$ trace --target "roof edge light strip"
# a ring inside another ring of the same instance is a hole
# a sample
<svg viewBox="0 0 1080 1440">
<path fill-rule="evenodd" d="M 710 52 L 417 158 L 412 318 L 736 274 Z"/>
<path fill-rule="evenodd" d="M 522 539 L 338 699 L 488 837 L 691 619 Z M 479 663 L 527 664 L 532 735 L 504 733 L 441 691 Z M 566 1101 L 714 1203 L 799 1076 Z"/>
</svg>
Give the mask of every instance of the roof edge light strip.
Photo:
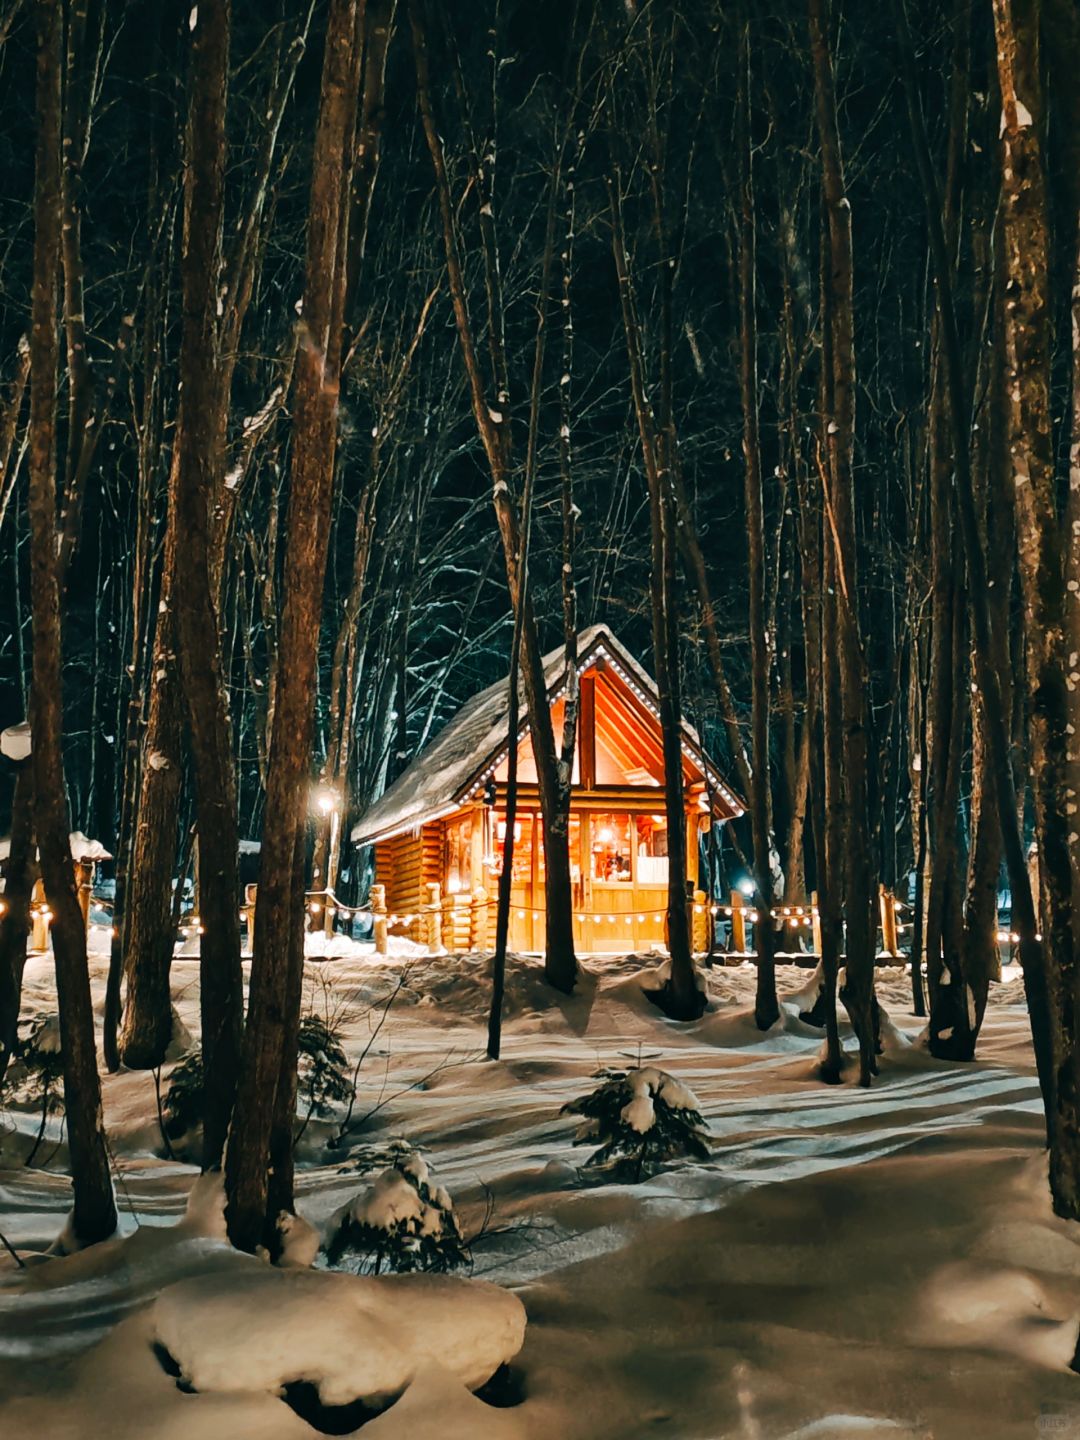
<svg viewBox="0 0 1080 1440">
<path fill-rule="evenodd" d="M 576 674 L 579 679 L 591 666 L 596 658 L 601 658 L 608 662 L 635 696 L 659 722 L 660 716 L 658 706 L 635 678 L 629 674 L 616 657 L 601 644 L 587 654 L 586 658 L 576 666 Z M 737 815 L 743 814 L 745 808 L 727 787 L 707 759 L 703 750 L 696 751 L 684 738 L 681 743 L 682 751 L 687 758 L 701 766 L 706 775 L 712 777 L 715 787 Z M 461 798 L 470 799 L 477 797 L 509 754 L 509 746 L 504 746 Z M 555 704 L 567 694 L 566 683 L 550 697 L 549 704 Z M 519 745 L 530 732 L 527 721 L 519 732 L 517 740 Z"/>
</svg>

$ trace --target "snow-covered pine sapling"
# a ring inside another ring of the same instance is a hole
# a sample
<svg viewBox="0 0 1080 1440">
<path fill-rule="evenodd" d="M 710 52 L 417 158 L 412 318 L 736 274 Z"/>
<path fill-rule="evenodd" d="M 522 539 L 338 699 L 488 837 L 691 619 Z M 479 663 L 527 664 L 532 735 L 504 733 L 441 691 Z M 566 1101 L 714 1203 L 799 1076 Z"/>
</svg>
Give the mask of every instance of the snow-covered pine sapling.
<svg viewBox="0 0 1080 1440">
<path fill-rule="evenodd" d="M 348 1060 L 333 1022 L 312 1012 L 302 1017 L 298 1039 L 298 1093 L 304 1117 L 296 1136 L 298 1141 L 312 1116 L 323 1118 L 330 1116 L 334 1103 L 347 1103 L 353 1094 Z M 204 1073 L 202 1051 L 195 1047 L 171 1071 L 160 1110 L 163 1139 L 170 1152 L 175 1147 L 189 1148 L 189 1139 L 196 1138 L 203 1122 L 204 1108 Z"/>
<path fill-rule="evenodd" d="M 664 1071 L 652 1066 L 640 1066 L 627 1070 L 601 1069 L 596 1076 L 602 1083 L 589 1094 L 565 1105 L 561 1111 L 585 1117 L 573 1143 L 586 1144 L 600 1140 L 600 1146 L 585 1164 L 587 1168 L 614 1180 L 636 1182 L 668 1161 L 688 1157 L 707 1159 L 710 1153 L 709 1138 L 697 1098 L 690 1089 Z"/>
<path fill-rule="evenodd" d="M 22 1099 L 41 1106 L 41 1119 L 33 1145 L 24 1162 L 28 1166 L 32 1165 L 44 1138 L 49 1116 L 64 1114 L 64 1102 L 62 1086 L 63 1064 L 58 1014 L 38 1015 L 31 1021 L 26 1035 L 17 1041 L 16 1054 L 17 1063 L 8 1073 L 13 1087 Z"/>
<path fill-rule="evenodd" d="M 304 1118 L 295 1137 L 298 1142 L 312 1117 L 325 1119 L 332 1115 L 334 1104 L 347 1104 L 353 1096 L 353 1085 L 348 1058 L 341 1042 L 340 1027 L 332 1018 L 325 1018 L 315 1013 L 309 1013 L 301 1019 L 298 1040 L 298 1068 L 297 1087 Z"/>
<path fill-rule="evenodd" d="M 169 1148 L 184 1144 L 187 1137 L 198 1131 L 202 1125 L 204 1074 L 201 1050 L 193 1049 L 174 1067 L 170 1075 L 162 1106 L 162 1122 L 163 1138 Z"/>
<path fill-rule="evenodd" d="M 392 1165 L 332 1218 L 324 1251 L 329 1264 L 334 1267 L 346 1260 L 357 1273 L 375 1275 L 383 1271 L 404 1272 L 422 1271 L 444 1273 L 468 1264 L 470 1258 L 447 1190 L 433 1181 L 424 1157 L 407 1147 L 396 1154 Z"/>
</svg>

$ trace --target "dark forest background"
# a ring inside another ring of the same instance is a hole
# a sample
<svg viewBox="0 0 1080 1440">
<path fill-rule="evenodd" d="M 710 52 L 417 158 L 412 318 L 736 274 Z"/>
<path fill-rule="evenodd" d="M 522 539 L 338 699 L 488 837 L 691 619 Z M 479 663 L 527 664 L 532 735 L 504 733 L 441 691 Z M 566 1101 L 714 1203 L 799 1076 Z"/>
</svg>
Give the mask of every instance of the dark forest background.
<svg viewBox="0 0 1080 1440">
<path fill-rule="evenodd" d="M 579 623 L 605 620 L 649 663 L 647 503 L 619 316 L 605 177 L 618 161 L 646 341 L 656 352 L 657 279 L 642 98 L 646 47 L 661 91 L 668 210 L 675 233 L 673 386 L 683 461 L 739 714 L 749 722 L 749 660 L 737 267 L 739 34 L 746 18 L 756 217 L 761 446 L 770 619 L 774 627 L 772 760 L 778 831 L 782 835 L 804 702 L 797 474 L 812 461 L 817 421 L 820 191 L 804 7 L 792 2 L 734 7 L 691 2 L 651 6 L 648 27 L 620 10 L 563 3 L 442 6 L 433 27 L 435 102 L 446 135 L 477 325 L 483 334 L 483 276 L 464 116 L 497 154 L 494 181 L 517 453 L 522 454 L 549 181 L 557 148 L 568 143 L 575 164 L 572 274 L 573 366 L 568 382 L 578 534 Z M 506 672 L 512 624 L 486 472 L 459 359 L 407 33 L 399 22 L 388 51 L 382 143 L 361 283 L 350 297 L 331 554 L 320 644 L 315 773 L 327 750 L 327 690 L 359 537 L 371 549 L 348 662 L 356 668 L 347 786 L 351 812 L 361 808 L 471 693 Z M 176 388 L 188 5 L 92 0 L 88 13 L 90 101 L 81 172 L 86 344 L 99 438 L 85 479 L 81 539 L 70 567 L 64 604 L 66 758 L 73 826 L 116 845 L 128 700 L 148 695 Z M 909 768 L 920 747 L 910 702 L 930 592 L 925 492 L 933 369 L 933 281 L 891 7 L 843 5 L 834 13 L 836 82 L 854 236 L 857 385 L 855 470 L 860 590 L 875 742 L 884 754 L 880 870 L 894 884 L 914 863 Z M 237 4 L 233 17 L 226 238 L 251 214 L 258 158 L 292 46 L 306 37 L 267 176 L 251 301 L 240 336 L 229 427 L 234 506 L 218 517 L 225 549 L 223 617 L 241 787 L 241 835 L 260 835 L 268 676 L 273 664 L 288 467 L 287 378 L 302 276 L 307 189 L 321 53 L 320 7 Z M 971 348 L 993 344 L 983 281 L 993 253 L 1001 116 L 990 5 L 912 4 L 910 17 L 931 144 L 942 175 L 950 162 L 950 89 L 958 63 L 967 95 L 960 165 L 959 296 Z M 0 57 L 0 345 L 7 387 L 28 319 L 32 246 L 34 35 L 30 5 L 7 5 Z M 1046 117 L 1055 282 L 1053 409 L 1065 474 L 1070 386 L 1069 282 L 1074 261 L 1080 158 L 1072 75 L 1064 73 Z M 24 428 L 18 425 L 0 499 L 0 726 L 23 719 L 30 665 Z M 558 438 L 562 356 L 551 344 L 545 372 L 531 574 L 545 649 L 560 642 Z M 732 763 L 701 645 L 690 581 L 680 617 L 686 706 L 721 762 Z M 1045 6 L 1045 68 L 1068 65 L 1067 27 L 1076 21 L 1066 4 Z M 617 43 L 611 114 L 597 97 L 596 76 Z M 0 818 L 10 811 L 11 775 L 0 772 Z M 71 406 L 61 389 L 61 456 Z M 984 383 L 981 424 L 993 399 Z"/>
</svg>

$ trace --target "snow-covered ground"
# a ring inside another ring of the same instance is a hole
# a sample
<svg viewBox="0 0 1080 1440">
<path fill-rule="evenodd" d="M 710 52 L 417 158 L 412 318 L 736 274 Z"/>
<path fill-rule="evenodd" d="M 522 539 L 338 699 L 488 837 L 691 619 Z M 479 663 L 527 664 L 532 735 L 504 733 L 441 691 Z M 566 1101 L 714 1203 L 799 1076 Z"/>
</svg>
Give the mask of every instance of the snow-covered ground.
<svg viewBox="0 0 1080 1440">
<path fill-rule="evenodd" d="M 689 1027 L 668 1023 L 642 995 L 656 957 L 596 959 L 572 999 L 546 989 L 537 960 L 510 962 L 502 1061 L 483 1059 L 489 963 L 480 957 L 374 956 L 368 947 L 337 941 L 329 958 L 309 956 L 306 1004 L 341 1021 L 350 1058 L 368 1048 L 359 1075 L 355 1133 L 331 1150 L 336 1123 L 311 1120 L 300 1144 L 299 1211 L 322 1228 L 363 1188 L 357 1161 L 397 1136 L 422 1150 L 473 1242 L 474 1275 L 517 1293 L 529 1323 L 503 1407 L 468 1394 L 482 1370 L 516 1349 L 516 1313 L 495 1290 L 454 1290 L 269 1268 L 224 1246 L 213 1188 L 203 1181 L 189 1206 L 196 1167 L 162 1158 L 153 1075 L 123 1072 L 103 1082 L 125 1238 L 81 1255 L 0 1271 L 0 1436 L 293 1440 L 315 1432 L 271 1391 L 322 1357 L 339 1400 L 380 1345 L 404 1396 L 361 1431 L 372 1440 L 533 1440 L 823 1436 L 1080 1437 L 1080 1378 L 1069 1370 L 1080 1321 L 1080 1229 L 1053 1219 L 1046 1193 L 1039 1104 L 1019 979 L 994 986 L 977 1064 L 936 1063 L 919 1046 L 904 972 L 879 971 L 879 995 L 890 1017 L 882 1074 L 872 1090 L 824 1086 L 812 1077 L 822 1036 L 799 1021 L 796 999 L 768 1035 L 752 1025 L 753 967 L 708 971 L 709 1011 Z M 596 1070 L 641 1063 L 667 1070 L 696 1093 L 716 1145 L 710 1159 L 677 1165 L 635 1186 L 581 1181 L 574 1120 L 559 1109 L 591 1088 Z M 62 1230 L 70 1198 L 58 1121 L 29 1171 L 19 1163 L 31 1147 L 39 1116 L 13 1107 L 0 1154 L 0 1229 L 20 1251 L 44 1250 Z M 182 1026 L 197 1030 L 198 964 L 185 957 L 174 965 L 173 990 Z M 43 958 L 28 965 L 24 1013 L 55 1008 L 50 966 Z M 808 972 L 782 966 L 780 986 L 790 996 L 806 985 Z M 154 1356 L 155 1338 L 182 1371 L 179 1381 Z M 105 958 L 91 957 L 99 1015 Z M 242 1315 L 258 1316 L 258 1332 L 245 1335 Z"/>
</svg>

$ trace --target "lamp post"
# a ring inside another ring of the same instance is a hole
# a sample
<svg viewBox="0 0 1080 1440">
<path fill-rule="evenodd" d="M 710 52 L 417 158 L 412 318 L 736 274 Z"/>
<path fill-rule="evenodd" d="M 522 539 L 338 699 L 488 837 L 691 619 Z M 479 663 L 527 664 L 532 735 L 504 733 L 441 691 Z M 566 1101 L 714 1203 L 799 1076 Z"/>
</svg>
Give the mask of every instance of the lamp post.
<svg viewBox="0 0 1080 1440">
<path fill-rule="evenodd" d="M 328 939 L 333 935 L 335 907 L 333 892 L 337 874 L 341 816 L 340 798 L 334 790 L 325 786 L 318 789 L 315 796 L 315 809 L 329 825 L 329 837 L 326 856 L 325 897 L 323 909 L 324 932 Z"/>
</svg>

